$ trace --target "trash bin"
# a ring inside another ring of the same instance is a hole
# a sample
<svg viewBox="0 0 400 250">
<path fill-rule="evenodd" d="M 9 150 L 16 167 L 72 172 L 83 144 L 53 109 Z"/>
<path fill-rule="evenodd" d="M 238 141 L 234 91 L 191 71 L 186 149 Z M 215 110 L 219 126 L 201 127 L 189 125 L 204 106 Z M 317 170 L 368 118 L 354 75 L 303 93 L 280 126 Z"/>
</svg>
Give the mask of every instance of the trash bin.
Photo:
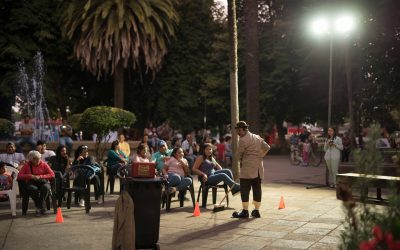
<svg viewBox="0 0 400 250">
<path fill-rule="evenodd" d="M 157 243 L 159 239 L 160 216 L 161 193 L 163 180 L 159 178 L 144 179 L 134 178 L 126 178 L 123 188 L 130 194 L 133 200 L 134 204 L 135 231 L 136 239 L 135 245 L 137 249 L 160 249 Z"/>
</svg>

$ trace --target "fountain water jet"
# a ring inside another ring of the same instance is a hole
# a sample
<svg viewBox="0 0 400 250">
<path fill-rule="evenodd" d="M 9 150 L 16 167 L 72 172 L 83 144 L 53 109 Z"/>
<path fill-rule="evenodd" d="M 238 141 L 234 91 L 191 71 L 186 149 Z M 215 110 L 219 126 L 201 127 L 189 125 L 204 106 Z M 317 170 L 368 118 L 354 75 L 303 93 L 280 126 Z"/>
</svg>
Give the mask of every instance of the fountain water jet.
<svg viewBox="0 0 400 250">
<path fill-rule="evenodd" d="M 28 74 L 24 61 L 21 61 L 18 65 L 18 83 L 16 93 L 16 99 L 17 105 L 22 109 L 22 113 L 30 115 L 34 120 L 35 130 L 33 137 L 37 140 L 49 140 L 50 133 L 53 129 L 51 124 L 46 125 L 46 122 L 51 121 L 43 93 L 43 80 L 45 72 L 43 56 L 39 50 L 34 57 L 33 66 L 31 74 Z"/>
</svg>

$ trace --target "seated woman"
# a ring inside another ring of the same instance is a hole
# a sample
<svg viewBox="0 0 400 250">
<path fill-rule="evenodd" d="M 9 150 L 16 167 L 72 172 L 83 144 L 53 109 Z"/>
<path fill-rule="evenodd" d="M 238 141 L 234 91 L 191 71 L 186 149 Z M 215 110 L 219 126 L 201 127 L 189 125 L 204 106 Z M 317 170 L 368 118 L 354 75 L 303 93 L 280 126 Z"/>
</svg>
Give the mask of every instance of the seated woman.
<svg viewBox="0 0 400 250">
<path fill-rule="evenodd" d="M 201 177 L 203 182 L 210 185 L 216 185 L 221 182 L 223 182 L 228 185 L 231 189 L 232 195 L 238 194 L 240 190 L 240 184 L 234 182 L 232 172 L 228 169 L 223 169 L 213 157 L 213 145 L 209 143 L 205 143 L 203 146 L 203 150 L 202 155 L 198 156 L 194 164 L 193 168 L 193 172 Z"/>
<path fill-rule="evenodd" d="M 119 145 L 120 149 L 126 156 L 127 157 L 129 158 L 131 150 L 130 149 L 130 144 L 125 141 L 125 137 L 124 134 L 119 134 L 118 137 Z"/>
<path fill-rule="evenodd" d="M 75 152 L 75 159 L 74 157 L 73 165 L 87 165 L 93 168 L 95 173 L 100 173 L 101 171 L 100 167 L 97 165 L 92 156 L 89 156 L 88 148 L 89 147 L 84 145 L 80 145 Z M 102 204 L 102 199 L 100 199 L 101 193 L 101 188 L 100 179 L 98 175 L 95 175 L 90 184 L 94 184 L 95 194 L 96 199 L 98 204 Z M 80 201 L 79 200 L 79 204 L 80 208 L 85 206 L 85 202 L 83 197 L 84 195 L 83 193 L 79 193 L 78 192 L 77 197 Z"/>
<path fill-rule="evenodd" d="M 108 156 L 107 163 L 108 173 L 114 175 L 116 175 L 119 168 L 125 166 L 129 163 L 130 159 L 124 153 L 120 148 L 119 142 L 120 141 L 117 140 L 113 141 L 111 145 L 111 149 L 108 151 L 107 158 Z"/>
<path fill-rule="evenodd" d="M 149 162 L 148 153 L 148 148 L 146 144 L 142 143 L 141 142 L 138 146 L 137 150 L 137 154 L 134 156 L 133 161 L 134 162 Z"/>
<path fill-rule="evenodd" d="M 35 150 L 29 152 L 27 157 L 28 161 L 22 168 L 19 172 L 17 180 L 23 180 L 27 182 L 27 191 L 34 201 L 36 209 L 36 215 L 40 216 L 46 213 L 46 207 L 45 202 L 47 198 L 50 193 L 51 186 L 49 181 L 55 178 L 54 173 L 51 169 L 49 165 L 45 162 L 41 160 L 41 154 L 37 151 L 33 151 Z"/>
<path fill-rule="evenodd" d="M 192 180 L 189 176 L 189 168 L 187 160 L 184 157 L 184 153 L 182 148 L 174 148 L 172 152 L 171 157 L 166 161 L 162 170 L 164 177 L 164 179 L 168 180 L 168 192 L 173 194 L 176 190 L 181 191 L 185 190 L 192 184 Z"/>
<path fill-rule="evenodd" d="M 66 185 L 68 180 L 67 176 L 72 163 L 69 158 L 69 155 L 67 151 L 67 147 L 64 145 L 59 145 L 56 150 L 56 155 L 51 157 L 47 158 L 47 160 L 51 168 L 55 173 L 56 181 L 56 188 L 57 194 L 61 194 L 62 187 Z"/>
</svg>

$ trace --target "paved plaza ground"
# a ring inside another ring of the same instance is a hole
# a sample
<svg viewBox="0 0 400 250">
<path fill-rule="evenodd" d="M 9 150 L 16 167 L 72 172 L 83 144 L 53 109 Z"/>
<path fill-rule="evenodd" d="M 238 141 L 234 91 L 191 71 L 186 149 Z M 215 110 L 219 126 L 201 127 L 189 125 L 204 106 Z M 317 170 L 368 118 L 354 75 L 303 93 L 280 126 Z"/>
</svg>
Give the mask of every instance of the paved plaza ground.
<svg viewBox="0 0 400 250">
<path fill-rule="evenodd" d="M 312 167 L 291 166 L 287 156 L 266 156 L 265 161 L 265 179 L 263 185 L 263 195 L 260 219 L 235 219 L 231 217 L 232 212 L 241 208 L 240 196 L 230 197 L 230 207 L 224 211 L 216 213 L 212 213 L 211 194 L 209 198 L 207 209 L 201 209 L 200 217 L 193 217 L 193 208 L 190 201 L 186 201 L 184 208 L 179 208 L 178 202 L 172 202 L 170 212 L 161 211 L 161 221 L 159 243 L 161 249 L 313 249 L 338 249 L 344 216 L 341 202 L 336 199 L 334 190 L 327 188 L 307 189 L 301 184 L 292 184 L 297 182 L 312 183 L 324 183 L 325 173 L 324 166 Z M 21 216 L 21 200 L 17 203 L 18 214 L 15 219 L 11 219 L 8 202 L 0 202 L 0 249 L 111 249 L 114 204 L 119 195 L 111 195 L 107 194 L 103 205 L 99 205 L 94 202 L 90 214 L 85 214 L 84 208 L 72 207 L 69 211 L 66 207 L 62 208 L 65 223 L 59 224 L 55 223 L 55 215 L 51 214 L 38 218 L 34 216 L 34 210 L 30 209 L 27 216 Z M 284 199 L 286 208 L 279 210 L 278 206 L 281 195 Z M 199 183 L 194 177 L 196 197 Z M 222 198 L 223 192 L 218 192 L 218 199 Z"/>
</svg>

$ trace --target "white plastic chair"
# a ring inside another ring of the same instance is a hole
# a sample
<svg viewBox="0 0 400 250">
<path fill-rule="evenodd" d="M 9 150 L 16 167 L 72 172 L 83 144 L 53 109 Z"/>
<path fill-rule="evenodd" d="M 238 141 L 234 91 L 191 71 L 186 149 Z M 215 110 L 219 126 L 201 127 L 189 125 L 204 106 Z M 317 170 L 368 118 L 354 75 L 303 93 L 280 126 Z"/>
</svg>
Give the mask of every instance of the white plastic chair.
<svg viewBox="0 0 400 250">
<path fill-rule="evenodd" d="M 14 173 L 12 189 L 0 191 L 0 194 L 6 194 L 8 195 L 11 209 L 11 212 L 12 216 L 16 216 L 16 200 L 18 183 L 17 182 L 17 176 L 19 171 L 15 168 L 9 166 L 5 166 L 6 170 L 6 172 L 10 173 Z"/>
</svg>

